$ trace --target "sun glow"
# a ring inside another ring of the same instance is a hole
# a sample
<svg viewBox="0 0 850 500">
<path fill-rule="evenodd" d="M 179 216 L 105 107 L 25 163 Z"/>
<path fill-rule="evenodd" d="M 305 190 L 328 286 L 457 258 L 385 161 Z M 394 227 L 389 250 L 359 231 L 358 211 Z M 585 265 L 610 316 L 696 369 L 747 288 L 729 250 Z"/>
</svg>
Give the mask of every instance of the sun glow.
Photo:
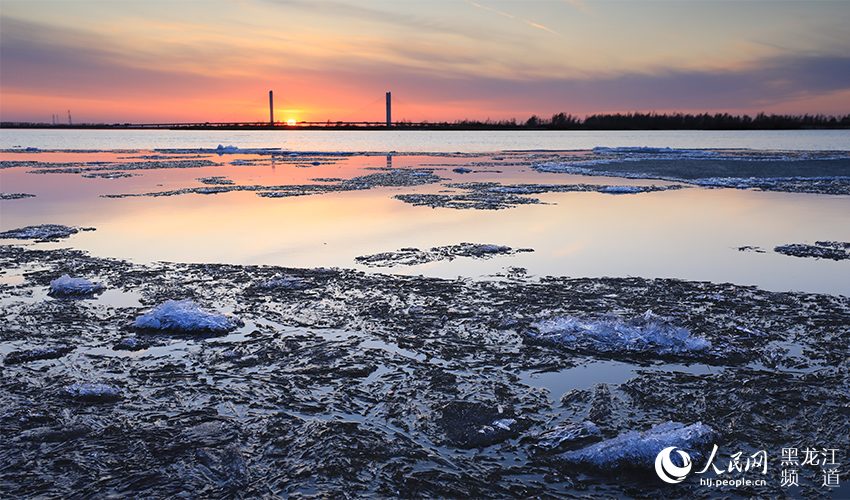
<svg viewBox="0 0 850 500">
<path fill-rule="evenodd" d="M 291 118 L 286 121 L 286 125 L 289 126 L 295 126 L 297 122 L 296 121 L 296 120 Z"/>
</svg>

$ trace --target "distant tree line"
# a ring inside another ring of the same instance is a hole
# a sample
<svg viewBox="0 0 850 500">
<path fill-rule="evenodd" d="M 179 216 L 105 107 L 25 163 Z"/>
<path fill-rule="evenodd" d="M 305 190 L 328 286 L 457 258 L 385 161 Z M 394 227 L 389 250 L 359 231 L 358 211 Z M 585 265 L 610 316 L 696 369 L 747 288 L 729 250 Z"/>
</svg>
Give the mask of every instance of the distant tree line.
<svg viewBox="0 0 850 500">
<path fill-rule="evenodd" d="M 402 129 L 453 130 L 497 130 L 501 129 L 516 130 L 761 130 L 850 128 L 850 115 L 836 116 L 819 114 L 789 115 L 760 113 L 754 116 L 723 113 L 710 114 L 662 113 L 631 113 L 595 114 L 582 118 L 562 112 L 547 118 L 534 115 L 524 121 L 512 120 L 470 120 L 423 122 L 400 121 L 393 124 L 394 128 Z M 43 123 L 1 122 L 0 128 L 161 128 L 184 129 L 234 129 L 247 130 L 275 128 L 280 129 L 358 129 L 375 130 L 387 128 L 382 122 L 327 121 L 323 122 L 300 122 L 296 125 L 277 124 L 273 127 L 263 122 L 229 123 L 225 122 L 209 123 L 182 123 L 151 125 L 139 125 L 130 123 L 98 124 L 51 125 Z"/>
<path fill-rule="evenodd" d="M 461 129 L 523 129 L 554 130 L 764 130 L 826 128 L 850 128 L 850 115 L 836 116 L 819 114 L 789 115 L 760 113 L 754 116 L 723 113 L 711 114 L 707 113 L 697 114 L 675 113 L 671 114 L 655 113 L 633 113 L 593 114 L 582 119 L 574 115 L 561 112 L 553 115 L 549 118 L 533 115 L 523 122 L 514 119 L 494 121 L 459 120 L 454 122 L 414 123 L 399 122 L 398 127 L 414 127 L 429 126 L 434 128 Z"/>
</svg>

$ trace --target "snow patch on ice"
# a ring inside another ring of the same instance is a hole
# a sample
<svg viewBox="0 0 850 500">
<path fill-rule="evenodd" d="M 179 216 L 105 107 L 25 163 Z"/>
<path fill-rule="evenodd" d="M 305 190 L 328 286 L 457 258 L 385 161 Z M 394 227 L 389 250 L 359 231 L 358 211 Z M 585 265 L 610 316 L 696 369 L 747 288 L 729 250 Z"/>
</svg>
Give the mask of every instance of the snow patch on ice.
<svg viewBox="0 0 850 500">
<path fill-rule="evenodd" d="M 67 297 L 74 296 L 88 296 L 98 292 L 103 291 L 105 287 L 101 284 L 90 281 L 83 278 L 76 278 L 70 277 L 67 273 L 50 282 L 50 295 L 55 296 Z"/>
<path fill-rule="evenodd" d="M 238 321 L 221 314 L 206 311 L 202 309 L 194 302 L 188 299 L 179 301 L 169 300 L 135 319 L 133 326 L 139 329 L 177 332 L 182 333 L 226 333 L 238 327 Z"/>
<path fill-rule="evenodd" d="M 690 331 L 685 328 L 672 325 L 648 310 L 643 316 L 627 321 L 614 317 L 604 317 L 600 319 L 583 319 L 570 316 L 563 316 L 540 320 L 531 325 L 535 328 L 527 333 L 531 338 L 552 342 L 566 347 L 608 353 L 623 353 L 627 352 L 652 353 L 667 355 L 682 355 L 707 350 L 712 344 L 704 338 L 692 335 Z"/>
<path fill-rule="evenodd" d="M 629 431 L 611 439 L 600 442 L 578 450 L 563 453 L 558 457 L 566 463 L 608 470 L 627 467 L 651 469 L 658 453 L 665 448 L 674 446 L 685 451 L 693 458 L 702 457 L 701 448 L 709 444 L 714 435 L 714 429 L 699 422 L 689 425 L 677 422 L 667 422 L 653 427 L 643 432 Z"/>
</svg>

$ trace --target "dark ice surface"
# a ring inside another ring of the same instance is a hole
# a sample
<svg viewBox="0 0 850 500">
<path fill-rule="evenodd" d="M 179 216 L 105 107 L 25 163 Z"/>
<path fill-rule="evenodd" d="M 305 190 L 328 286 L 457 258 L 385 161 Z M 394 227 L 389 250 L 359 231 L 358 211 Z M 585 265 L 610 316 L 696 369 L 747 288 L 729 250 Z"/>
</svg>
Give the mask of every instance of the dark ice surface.
<svg viewBox="0 0 850 500">
<path fill-rule="evenodd" d="M 482 280 L 383 275 L 340 269 L 166 263 L 142 264 L 93 257 L 81 251 L 0 246 L 0 304 L 4 310 L 0 339 L 0 438 L 1 488 L 5 496 L 251 496 L 285 495 L 478 497 L 483 496 L 706 496 L 692 478 L 676 486 L 662 485 L 647 462 L 618 462 L 608 471 L 578 464 L 569 457 L 587 457 L 595 444 L 653 428 L 707 428 L 724 454 L 765 449 L 775 459 L 783 446 L 815 446 L 850 450 L 850 299 L 841 296 L 767 292 L 754 287 L 668 279 L 532 277 L 519 273 Z M 564 317 L 592 319 L 602 314 L 626 320 L 648 313 L 710 342 L 711 348 L 680 355 L 663 352 L 618 350 L 616 338 L 603 348 L 541 342 L 532 334 L 541 319 Z M 227 335 L 196 336 L 134 330 L 133 319 L 169 299 L 186 299 L 244 322 Z M 818 495 L 820 469 L 801 469 L 801 489 L 779 489 L 779 467 L 769 468 L 766 486 L 725 490 L 734 496 Z M 108 291 L 96 299 L 68 301 L 46 297 L 49 281 L 67 273 L 104 283 Z M 692 442 L 704 452 L 706 442 Z"/>
</svg>

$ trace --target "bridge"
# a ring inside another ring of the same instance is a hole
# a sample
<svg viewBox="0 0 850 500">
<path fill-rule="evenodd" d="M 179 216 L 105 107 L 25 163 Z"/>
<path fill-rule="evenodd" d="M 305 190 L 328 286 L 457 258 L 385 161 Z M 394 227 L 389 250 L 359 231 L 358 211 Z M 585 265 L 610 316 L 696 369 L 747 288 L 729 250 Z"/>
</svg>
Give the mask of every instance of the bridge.
<svg viewBox="0 0 850 500">
<path fill-rule="evenodd" d="M 392 121 L 392 96 L 390 90 L 385 93 L 385 103 L 386 119 L 382 121 L 331 120 L 319 121 L 275 121 L 274 114 L 274 96 L 273 91 L 269 89 L 269 121 L 225 122 L 175 122 L 153 123 L 72 123 L 70 110 L 68 110 L 68 124 L 57 123 L 57 115 L 52 115 L 52 123 L 6 122 L 0 123 L 0 127 L 7 128 L 55 128 L 148 129 L 220 129 L 224 130 L 239 129 L 302 129 L 331 128 L 361 128 L 372 129 L 402 127 L 428 127 L 436 124 L 427 122 Z M 373 105 L 376 101 L 372 101 L 367 106 Z"/>
</svg>

